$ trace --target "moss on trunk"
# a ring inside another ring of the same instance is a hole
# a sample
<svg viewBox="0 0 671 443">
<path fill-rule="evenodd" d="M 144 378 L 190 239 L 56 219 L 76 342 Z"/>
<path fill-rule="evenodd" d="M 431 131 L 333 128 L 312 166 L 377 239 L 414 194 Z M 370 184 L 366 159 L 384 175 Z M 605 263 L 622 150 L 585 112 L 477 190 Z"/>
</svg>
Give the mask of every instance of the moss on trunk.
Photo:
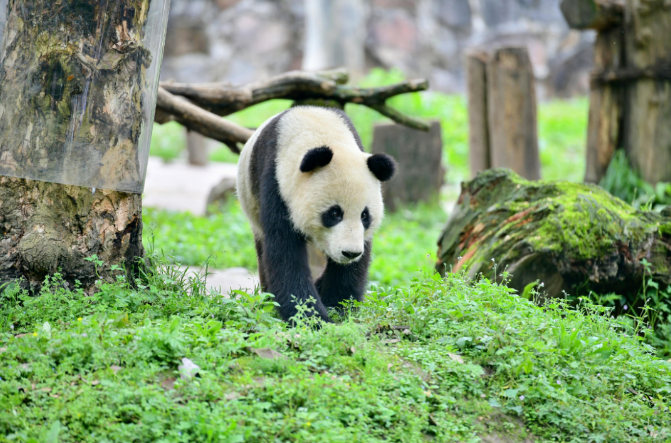
<svg viewBox="0 0 671 443">
<path fill-rule="evenodd" d="M 539 280 L 545 284 L 544 289 L 549 297 L 562 296 L 564 290 L 571 295 L 586 294 L 591 290 L 601 294 L 613 292 L 633 298 L 640 290 L 645 272 L 644 259 L 651 264 L 648 274 L 663 285 L 671 284 L 671 218 L 655 212 L 639 211 L 595 185 L 560 182 L 526 181 L 509 170 L 493 169 L 480 174 L 473 180 L 464 184 L 457 205 L 440 238 L 437 269 L 442 272 L 466 269 L 469 275 L 474 276 L 480 273 L 489 278 L 506 270 L 512 274 L 511 286 L 521 292 L 527 284 Z"/>
</svg>

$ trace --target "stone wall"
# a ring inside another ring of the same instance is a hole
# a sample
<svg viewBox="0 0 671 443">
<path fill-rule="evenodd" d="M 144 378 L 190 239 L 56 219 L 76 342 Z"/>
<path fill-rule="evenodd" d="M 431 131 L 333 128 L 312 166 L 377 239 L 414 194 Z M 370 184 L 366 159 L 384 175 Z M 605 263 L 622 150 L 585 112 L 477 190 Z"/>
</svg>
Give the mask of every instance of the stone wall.
<svg viewBox="0 0 671 443">
<path fill-rule="evenodd" d="M 378 66 L 400 69 L 410 76 L 428 77 L 433 89 L 449 92 L 463 92 L 465 84 L 463 68 L 465 50 L 470 46 L 505 44 L 526 45 L 529 49 L 541 96 L 552 95 L 567 96 L 587 92 L 593 35 L 569 30 L 559 10 L 559 0 L 366 0 L 367 19 L 366 62 L 368 67 Z M 304 0 L 173 0 L 165 51 L 162 79 L 197 82 L 212 81 L 247 82 L 301 67 L 304 29 Z"/>
</svg>

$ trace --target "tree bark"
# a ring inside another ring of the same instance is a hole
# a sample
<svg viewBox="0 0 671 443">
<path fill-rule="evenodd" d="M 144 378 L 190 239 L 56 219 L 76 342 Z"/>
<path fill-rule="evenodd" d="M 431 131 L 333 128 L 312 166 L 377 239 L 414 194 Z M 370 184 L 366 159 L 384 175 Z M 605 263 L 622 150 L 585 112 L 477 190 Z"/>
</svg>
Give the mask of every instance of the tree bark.
<svg viewBox="0 0 671 443">
<path fill-rule="evenodd" d="M 0 174 L 12 177 L 0 177 L 0 284 L 19 278 L 33 290 L 38 288 L 45 275 L 60 270 L 70 285 L 77 280 L 89 290 L 97 277 L 109 278 L 112 265 L 124 264 L 132 276 L 138 258 L 143 255 L 142 240 L 141 195 L 134 193 L 94 190 L 101 187 L 141 193 L 144 166 L 138 150 L 144 117 L 151 119 L 151 94 L 145 94 L 152 58 L 161 57 L 143 46 L 151 4 L 160 0 L 63 0 L 58 2 L 9 0 L 6 4 L 6 23 L 0 49 Z M 95 254 L 104 264 L 100 266 L 84 259 Z M 85 183 L 95 189 L 68 185 L 73 183 Z M 150 40 L 161 38 L 159 34 L 146 36 Z M 37 178 L 41 181 L 13 177 Z"/>
<path fill-rule="evenodd" d="M 543 290 L 549 297 L 563 297 L 563 292 L 573 295 L 587 295 L 590 290 L 602 295 L 612 292 L 635 300 L 645 275 L 650 276 L 661 285 L 671 285 L 671 213 L 638 211 L 595 185 L 563 182 L 529 182 L 505 169 L 491 169 L 480 174 L 472 181 L 464 184 L 457 204 L 438 242 L 439 247 L 437 268 L 440 272 L 465 270 L 471 278 L 481 273 L 487 278 L 501 280 L 500 274 L 505 270 L 512 274 L 509 286 L 521 293 L 528 284 L 537 281 L 544 282 Z M 646 274 L 644 259 L 652 265 Z"/>
<path fill-rule="evenodd" d="M 527 49 L 505 47 L 496 49 L 492 52 L 487 71 L 487 92 L 489 123 L 489 143 L 491 151 L 491 166 L 496 168 L 501 167 L 509 168 L 526 178 L 533 180 L 540 179 L 540 165 L 538 148 L 536 98 L 533 72 Z"/>
<path fill-rule="evenodd" d="M 471 177 L 475 177 L 478 172 L 491 168 L 491 152 L 489 142 L 489 133 L 487 95 L 487 64 L 489 57 L 488 52 L 481 50 L 475 50 L 467 53 L 466 65 L 468 89 L 469 135 L 469 151 Z"/>
<path fill-rule="evenodd" d="M 105 263 L 96 270 L 103 279 L 112 276 L 111 265 L 125 264 L 128 278 L 135 274 L 137 264 L 136 260 L 143 255 L 142 236 L 142 216 L 141 195 L 111 191 L 98 190 L 94 193 L 88 188 L 9 177 L 0 177 L 0 281 L 0 285 L 19 279 L 22 285 L 34 291 L 39 289 L 45 276 L 60 271 L 71 286 L 77 281 L 88 291 L 97 279 L 95 263 L 84 259 L 95 255 Z"/>
<path fill-rule="evenodd" d="M 624 86 L 619 84 L 598 82 L 593 81 L 591 87 L 588 129 L 586 153 L 586 163 L 585 182 L 599 183 L 605 174 L 614 153 L 621 145 L 621 137 L 623 112 Z M 595 72 L 620 69 L 624 64 L 623 55 L 623 33 L 621 27 L 615 27 L 599 33 L 596 38 L 594 54 L 594 68 Z"/>
<path fill-rule="evenodd" d="M 671 79 L 661 77 L 656 79 L 646 78 L 639 78 L 627 84 L 624 136 L 624 145 L 633 168 L 639 172 L 643 179 L 651 183 L 671 181 L 671 113 Z M 666 1 L 647 2 L 627 0 L 624 35 L 627 59 L 626 68 L 636 70 L 647 70 L 656 67 L 671 66 L 671 5 Z"/>
<path fill-rule="evenodd" d="M 372 153 L 385 153 L 394 157 L 398 163 L 398 170 L 396 176 L 391 180 L 383 184 L 383 194 L 385 205 L 392 213 L 403 203 L 416 203 L 422 201 L 428 201 L 437 196 L 444 181 L 445 170 L 442 164 L 442 152 L 443 148 L 440 122 L 433 122 L 428 133 L 407 128 L 393 124 L 375 126 L 372 147 Z"/>
</svg>

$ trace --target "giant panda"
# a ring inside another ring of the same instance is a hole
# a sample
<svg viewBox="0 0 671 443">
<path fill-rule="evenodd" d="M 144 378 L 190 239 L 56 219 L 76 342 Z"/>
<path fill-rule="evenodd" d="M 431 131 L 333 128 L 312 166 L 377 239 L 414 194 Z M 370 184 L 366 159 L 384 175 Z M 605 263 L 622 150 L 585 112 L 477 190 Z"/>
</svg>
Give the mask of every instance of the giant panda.
<svg viewBox="0 0 671 443">
<path fill-rule="evenodd" d="M 365 153 L 359 136 L 347 115 L 340 109 L 311 106 L 296 106 L 269 119 L 255 131 L 242 150 L 238 164 L 237 193 L 243 210 L 251 225 L 255 239 L 261 289 L 274 294 L 280 314 L 286 321 L 297 315 L 296 302 L 306 303 L 323 321 L 330 322 L 326 308 L 339 306 L 346 299 L 363 300 L 371 257 L 371 243 L 374 231 L 380 226 L 384 214 L 381 183 L 393 177 L 396 167 L 394 159 L 387 155 Z M 327 262 L 323 274 L 314 282 L 309 265 L 308 249 L 322 250 Z M 317 303 L 309 303 L 311 296 Z"/>
</svg>

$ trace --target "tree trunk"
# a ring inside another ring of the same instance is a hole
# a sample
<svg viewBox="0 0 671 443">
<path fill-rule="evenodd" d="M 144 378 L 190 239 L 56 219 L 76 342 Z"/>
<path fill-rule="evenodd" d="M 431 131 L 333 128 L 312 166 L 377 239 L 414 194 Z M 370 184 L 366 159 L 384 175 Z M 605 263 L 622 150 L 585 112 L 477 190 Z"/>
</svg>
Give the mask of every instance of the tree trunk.
<svg viewBox="0 0 671 443">
<path fill-rule="evenodd" d="M 366 35 L 365 7 L 363 0 L 305 0 L 306 26 L 305 51 L 303 65 L 303 69 L 311 71 L 329 69 L 339 67 L 346 67 L 356 78 L 363 73 L 365 67 L 364 46 Z"/>
<path fill-rule="evenodd" d="M 506 47 L 494 50 L 488 63 L 487 78 L 488 87 L 487 92 L 491 157 L 491 166 L 496 168 L 501 167 L 509 168 L 526 178 L 533 180 L 540 179 L 540 165 L 538 148 L 536 98 L 533 72 L 527 49 Z"/>
<path fill-rule="evenodd" d="M 131 274 L 137 258 L 142 256 L 141 195 L 147 152 L 138 152 L 138 147 L 148 145 L 153 112 L 167 11 L 167 2 L 160 0 L 61 0 L 57 2 L 6 0 L 0 2 L 6 6 L 0 13 L 6 20 L 0 44 L 0 175 L 0 198 L 0 284 L 19 278 L 35 290 L 45 275 L 60 270 L 69 283 L 79 280 L 88 289 L 96 278 L 96 264 L 84 259 L 95 254 L 105 264 L 97 269 L 101 277 L 110 276 L 111 266 L 124 263 Z M 134 193 L 96 190 L 95 188 L 123 190 Z"/>
<path fill-rule="evenodd" d="M 429 133 L 393 124 L 375 126 L 372 147 L 372 153 L 386 153 L 395 158 L 398 163 L 398 170 L 396 176 L 390 181 L 383 183 L 383 194 L 385 205 L 390 212 L 394 212 L 400 205 L 407 203 L 416 203 L 422 201 L 428 201 L 437 196 L 444 181 L 445 170 L 442 164 L 442 152 L 443 148 L 440 122 L 433 122 Z"/>
<path fill-rule="evenodd" d="M 488 107 L 487 102 L 487 71 L 488 53 L 482 50 L 474 50 L 467 54 L 466 64 L 468 89 L 469 135 L 469 151 L 471 177 L 475 177 L 478 172 L 491 168 L 491 152 L 489 142 Z"/>
<path fill-rule="evenodd" d="M 628 84 L 625 113 L 624 145 L 632 165 L 641 175 L 643 179 L 651 183 L 671 181 L 671 6 L 668 1 L 647 2 L 627 0 L 625 12 L 626 29 L 624 34 L 627 60 L 627 69 L 633 71 L 654 71 L 659 78 L 639 78 Z M 665 68 L 668 76 L 662 76 Z"/>
<path fill-rule="evenodd" d="M 599 183 L 605 174 L 609 164 L 616 149 L 620 148 L 622 125 L 624 89 L 622 85 L 613 83 L 599 83 L 593 81 L 591 86 L 588 131 L 586 153 L 586 165 L 585 182 Z M 594 71 L 616 70 L 622 68 L 624 62 L 623 57 L 623 33 L 621 27 L 613 27 L 598 34 L 595 42 L 594 59 Z"/>
<path fill-rule="evenodd" d="M 110 265 L 125 263 L 129 278 L 136 271 L 136 258 L 143 256 L 142 235 L 142 216 L 141 195 L 99 190 L 94 193 L 88 188 L 9 177 L 0 177 L 0 231 L 2 239 L 0 243 L 0 285 L 18 279 L 23 279 L 22 285 L 34 290 L 39 288 L 45 276 L 60 270 L 66 281 L 73 285 L 78 280 L 87 291 L 93 285 L 96 278 L 96 265 L 85 258 L 95 255 L 105 263 L 97 269 L 99 276 L 106 277 L 111 274 Z"/>
<path fill-rule="evenodd" d="M 462 193 L 439 241 L 437 269 L 442 272 L 466 270 L 472 278 L 481 273 L 487 278 L 500 280 L 500 274 L 505 270 L 512 274 L 510 286 L 520 292 L 530 283 L 537 281 L 544 282 L 544 292 L 551 297 L 562 297 L 564 291 L 571 295 L 588 295 L 590 290 L 600 294 L 616 293 L 635 301 L 646 272 L 643 259 L 650 263 L 649 275 L 661 285 L 671 285 L 671 213 L 638 211 L 595 185 L 563 182 L 529 182 L 505 169 L 492 169 L 478 175 L 475 179 L 462 185 Z"/>
</svg>

